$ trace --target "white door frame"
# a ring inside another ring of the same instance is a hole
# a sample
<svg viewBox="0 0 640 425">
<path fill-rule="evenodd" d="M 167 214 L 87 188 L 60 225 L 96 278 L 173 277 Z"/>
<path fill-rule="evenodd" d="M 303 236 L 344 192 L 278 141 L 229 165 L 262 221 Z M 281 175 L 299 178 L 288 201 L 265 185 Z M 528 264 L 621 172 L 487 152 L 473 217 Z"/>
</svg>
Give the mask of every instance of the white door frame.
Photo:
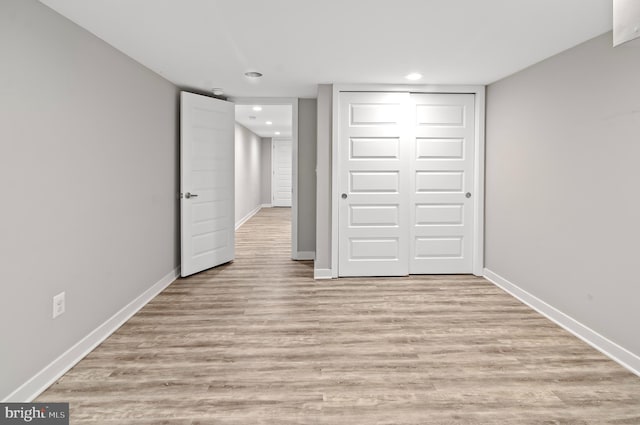
<svg viewBox="0 0 640 425">
<path fill-rule="evenodd" d="M 477 276 L 483 276 L 484 260 L 484 201 L 485 127 L 485 86 L 477 85 L 388 85 L 334 84 L 332 96 L 332 128 L 331 132 L 332 148 L 331 216 L 331 278 L 338 278 L 339 251 L 339 172 L 340 162 L 338 144 L 340 129 L 340 92 L 399 92 L 422 93 L 466 93 L 475 95 L 476 118 L 474 131 L 475 141 L 474 176 L 474 237 L 472 266 L 473 274 Z"/>
<path fill-rule="evenodd" d="M 228 99 L 238 105 L 292 105 L 292 134 L 291 138 L 292 144 L 292 192 L 291 221 L 291 247 L 292 259 L 297 260 L 299 256 L 298 249 L 298 169 L 298 98 L 257 97 L 240 97 Z"/>
</svg>

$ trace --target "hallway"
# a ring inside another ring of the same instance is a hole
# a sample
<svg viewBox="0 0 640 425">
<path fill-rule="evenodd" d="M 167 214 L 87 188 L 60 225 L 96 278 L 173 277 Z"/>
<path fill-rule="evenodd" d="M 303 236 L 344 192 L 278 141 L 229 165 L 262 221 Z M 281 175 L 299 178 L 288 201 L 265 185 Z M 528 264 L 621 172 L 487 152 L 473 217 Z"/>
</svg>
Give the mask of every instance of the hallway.
<svg viewBox="0 0 640 425">
<path fill-rule="evenodd" d="M 70 402 L 72 424 L 364 424 L 481 424 L 486 425 L 545 424 L 640 424 L 640 379 L 485 280 L 472 276 L 412 276 L 404 278 L 365 278 L 313 281 L 313 263 L 290 261 L 290 209 L 263 209 L 237 231 L 236 262 L 176 281 L 36 400 Z"/>
</svg>

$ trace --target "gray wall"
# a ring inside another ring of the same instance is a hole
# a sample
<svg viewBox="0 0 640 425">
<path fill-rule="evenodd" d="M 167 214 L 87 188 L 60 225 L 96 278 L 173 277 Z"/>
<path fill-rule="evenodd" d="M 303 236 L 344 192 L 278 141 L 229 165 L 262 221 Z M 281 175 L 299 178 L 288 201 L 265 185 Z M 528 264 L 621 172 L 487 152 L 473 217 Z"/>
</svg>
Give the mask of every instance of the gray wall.
<svg viewBox="0 0 640 425">
<path fill-rule="evenodd" d="M 35 0 L 3 0 L 0 5 L 0 191 L 3 197 L 0 224 L 0 268 L 2 275 L 0 298 L 0 322 L 3 343 L 0 352 L 0 400 L 5 397 L 179 265 L 178 193 L 178 91 L 176 87 Z M 66 291 L 66 314 L 52 320 L 52 296 Z"/>
<path fill-rule="evenodd" d="M 316 257 L 314 265 L 314 270 L 329 270 L 331 266 L 331 163 L 331 149 L 332 91 L 334 86 L 325 84 L 318 87 L 317 110 L 317 138 L 316 179 L 317 183 L 316 190 Z"/>
<path fill-rule="evenodd" d="M 272 164 L 271 154 L 272 148 L 272 138 L 262 138 L 261 145 L 261 163 L 260 167 L 261 173 L 261 203 L 264 205 L 268 205 L 272 204 L 271 181 L 272 172 L 271 174 Z"/>
<path fill-rule="evenodd" d="M 262 204 L 261 183 L 261 155 L 262 139 L 245 127 L 237 123 L 235 125 L 235 220 L 236 224 L 251 212 Z"/>
<path fill-rule="evenodd" d="M 317 111 L 317 99 L 299 99 L 298 112 L 298 233 L 298 252 L 314 252 L 316 247 L 316 180 L 315 169 L 316 165 Z"/>
<path fill-rule="evenodd" d="M 611 47 L 611 34 L 607 33 L 489 86 L 487 95 L 486 254 L 486 267 L 597 332 L 640 356 L 640 341 L 638 337 L 640 281 L 636 273 L 640 255 L 640 197 L 637 193 L 640 180 L 640 52 L 637 48 Z"/>
</svg>

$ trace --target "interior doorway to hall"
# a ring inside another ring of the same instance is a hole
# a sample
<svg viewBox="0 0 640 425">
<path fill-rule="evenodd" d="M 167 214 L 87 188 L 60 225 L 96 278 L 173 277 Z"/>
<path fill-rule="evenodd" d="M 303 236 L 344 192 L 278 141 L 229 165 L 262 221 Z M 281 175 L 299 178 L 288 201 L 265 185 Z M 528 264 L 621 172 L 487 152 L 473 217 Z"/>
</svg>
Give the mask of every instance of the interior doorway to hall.
<svg viewBox="0 0 640 425">
<path fill-rule="evenodd" d="M 290 240 L 292 258 L 296 260 L 297 246 L 297 189 L 296 185 L 297 165 L 295 152 L 297 147 L 297 99 L 233 98 L 235 105 L 235 180 L 236 230 L 261 209 L 272 208 L 282 209 L 288 213 L 291 223 L 291 232 L 283 232 L 282 237 Z"/>
</svg>

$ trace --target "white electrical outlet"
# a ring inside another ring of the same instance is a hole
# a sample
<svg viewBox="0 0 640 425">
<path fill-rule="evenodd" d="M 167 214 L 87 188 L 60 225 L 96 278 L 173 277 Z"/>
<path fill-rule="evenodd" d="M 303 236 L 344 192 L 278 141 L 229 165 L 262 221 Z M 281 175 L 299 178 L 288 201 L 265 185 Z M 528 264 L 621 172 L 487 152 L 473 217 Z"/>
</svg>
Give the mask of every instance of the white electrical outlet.
<svg viewBox="0 0 640 425">
<path fill-rule="evenodd" d="M 53 299 L 53 317 L 54 319 L 65 312 L 66 307 L 65 304 L 65 292 L 61 292 L 60 294 L 54 296 Z"/>
</svg>

